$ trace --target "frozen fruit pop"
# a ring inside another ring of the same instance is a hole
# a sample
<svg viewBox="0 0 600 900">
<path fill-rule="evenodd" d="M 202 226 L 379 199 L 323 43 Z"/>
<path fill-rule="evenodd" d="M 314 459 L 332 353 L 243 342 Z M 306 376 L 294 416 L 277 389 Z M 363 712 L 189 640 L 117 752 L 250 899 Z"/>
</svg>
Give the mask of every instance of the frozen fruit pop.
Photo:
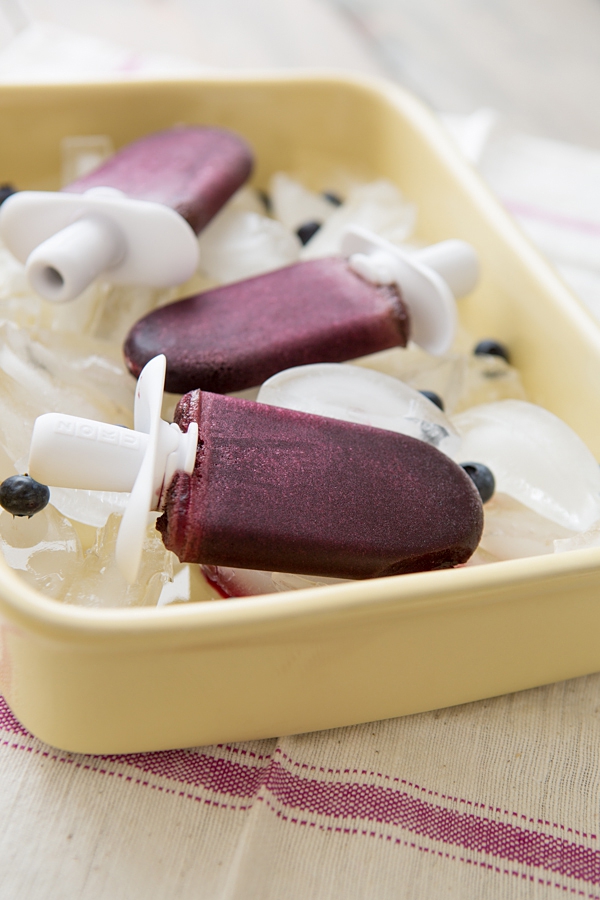
<svg viewBox="0 0 600 900">
<path fill-rule="evenodd" d="M 177 473 L 166 495 L 164 512 L 157 524 L 167 548 L 175 552 L 181 561 L 343 578 L 359 579 L 449 567 L 467 561 L 479 542 L 483 521 L 481 499 L 468 476 L 437 449 L 402 434 L 200 391 L 187 394 L 178 405 L 175 420 L 184 431 L 193 423 L 198 425 L 199 449 L 195 469 L 191 474 Z"/>
<path fill-rule="evenodd" d="M 196 390 L 182 398 L 171 426 L 160 418 L 165 369 L 165 357 L 156 357 L 143 369 L 136 392 L 134 431 L 55 412 L 38 417 L 34 426 L 29 463 L 30 477 L 52 486 L 131 492 L 117 540 L 117 561 L 123 575 L 133 584 L 139 567 L 149 509 L 164 511 L 157 525 L 167 549 L 175 551 L 181 561 L 347 578 L 365 578 L 449 567 L 466 561 L 477 547 L 484 523 L 480 496 L 465 471 L 436 448 L 406 435 Z"/>
<path fill-rule="evenodd" d="M 167 548 L 174 551 L 181 561 L 357 579 L 449 567 L 466 561 L 478 545 L 483 525 L 482 503 L 472 481 L 458 465 L 432 446 L 402 434 L 200 391 L 189 393 L 180 402 L 172 426 L 159 419 L 165 358 L 159 357 L 148 363 L 138 382 L 134 432 L 59 414 L 47 414 L 36 421 L 28 467 L 34 479 L 53 485 L 132 491 L 117 543 L 117 559 L 125 576 L 135 581 L 149 508 L 164 510 L 157 524 Z"/>
<path fill-rule="evenodd" d="M 30 283 L 44 298 L 57 302 L 73 299 L 100 274 L 114 283 L 135 283 L 163 287 L 185 282 L 194 272 L 199 257 L 196 235 L 249 177 L 253 162 L 251 150 L 241 138 L 223 129 L 194 126 L 182 126 L 149 135 L 126 146 L 94 171 L 67 186 L 60 193 L 19 191 L 3 204 L 0 213 L 0 234 L 12 253 L 26 265 Z"/>
<path fill-rule="evenodd" d="M 297 364 L 324 361 L 333 362 L 367 354 L 375 350 L 407 343 L 409 332 L 408 312 L 396 287 L 372 285 L 352 271 L 344 259 L 334 257 L 300 263 L 200 294 L 155 310 L 136 324 L 127 337 L 124 349 L 126 362 L 132 374 L 137 375 L 149 359 L 162 352 L 167 358 L 166 390 L 177 393 L 184 393 L 197 387 L 213 392 L 226 393 L 257 385 L 279 371 Z"/>
<path fill-rule="evenodd" d="M 453 339 L 456 319 L 455 298 L 469 292 L 477 282 L 478 268 L 474 250 L 463 241 L 447 241 L 409 255 L 388 242 L 360 228 L 348 229 L 343 248 L 345 256 L 304 261 L 284 268 L 195 295 L 151 312 L 132 328 L 123 348 L 129 369 L 136 377 L 149 359 L 162 352 L 167 358 L 167 390 L 180 394 L 196 388 L 222 394 L 255 386 L 278 372 L 291 367 L 321 362 L 340 362 L 396 346 L 405 346 L 410 337 L 431 353 L 445 353 Z"/>
</svg>

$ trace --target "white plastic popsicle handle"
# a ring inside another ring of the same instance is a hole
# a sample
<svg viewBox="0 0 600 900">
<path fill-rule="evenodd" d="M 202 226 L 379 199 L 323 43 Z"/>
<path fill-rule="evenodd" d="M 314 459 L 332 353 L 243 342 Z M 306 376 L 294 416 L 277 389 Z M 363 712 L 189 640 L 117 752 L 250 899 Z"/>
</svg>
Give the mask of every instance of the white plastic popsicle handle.
<svg viewBox="0 0 600 900">
<path fill-rule="evenodd" d="M 344 233 L 342 241 L 342 253 L 348 258 L 350 267 L 365 279 L 377 284 L 397 284 L 410 313 L 411 325 L 411 339 L 433 355 L 441 355 L 448 351 L 453 341 L 457 322 L 456 299 L 473 291 L 479 277 L 479 262 L 475 249 L 463 240 L 447 240 L 409 254 L 390 242 L 359 226 L 349 226 Z"/>
<path fill-rule="evenodd" d="M 169 424 L 160 417 L 166 370 L 166 356 L 160 355 L 149 361 L 142 371 L 137 383 L 134 413 L 134 430 L 58 413 L 49 413 L 36 418 L 31 443 L 28 472 L 34 479 L 50 486 L 94 490 L 131 492 L 120 528 L 116 546 L 116 559 L 120 570 L 129 583 L 134 583 L 139 569 L 149 512 L 158 509 L 176 471 L 193 472 L 198 444 L 198 425 L 192 422 L 185 434 L 175 423 Z"/>
<path fill-rule="evenodd" d="M 0 206 L 0 236 L 12 254 L 26 265 L 27 276 L 33 289 L 50 302 L 62 302 L 74 299 L 99 276 L 111 283 L 167 287 L 181 284 L 189 278 L 197 268 L 199 256 L 198 242 L 191 226 L 173 209 L 158 203 L 130 199 L 114 188 L 95 187 L 82 194 L 63 192 L 16 192 Z"/>
</svg>

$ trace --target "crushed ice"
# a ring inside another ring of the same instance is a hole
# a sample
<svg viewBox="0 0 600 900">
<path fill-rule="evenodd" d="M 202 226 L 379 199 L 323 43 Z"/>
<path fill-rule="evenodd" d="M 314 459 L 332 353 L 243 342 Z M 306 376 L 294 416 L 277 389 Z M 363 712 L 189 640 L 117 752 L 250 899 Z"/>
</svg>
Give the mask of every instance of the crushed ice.
<svg viewBox="0 0 600 900">
<path fill-rule="evenodd" d="M 297 261 L 338 253 L 343 229 L 350 224 L 362 225 L 399 244 L 412 238 L 417 211 L 390 182 L 348 183 L 340 206 L 286 173 L 275 173 L 270 182 L 270 211 L 257 191 L 245 187 L 234 196 L 200 236 L 200 269 L 188 283 L 170 292 L 94 283 L 73 303 L 55 306 L 42 300 L 29 288 L 22 266 L 0 244 L 0 480 L 25 470 L 34 418 L 46 412 L 64 412 L 132 427 L 134 382 L 122 363 L 121 343 L 132 324 L 155 307 L 209 287 L 256 275 Z M 412 344 L 408 348 L 387 350 L 348 364 L 304 366 L 276 375 L 261 387 L 259 401 L 398 431 L 432 444 L 460 462 L 474 459 L 488 464 L 496 476 L 497 493 L 486 506 L 484 535 L 471 565 L 600 545 L 600 469 L 587 448 L 565 424 L 543 409 L 528 404 L 517 370 L 498 357 L 476 357 L 458 351 L 434 358 Z M 239 596 L 294 590 L 338 583 L 333 579 L 215 567 L 203 567 L 211 592 L 199 568 L 181 564 L 164 546 L 152 523 L 148 527 L 141 575 L 133 587 L 124 582 L 114 563 L 114 545 L 127 495 L 54 488 L 48 508 L 30 520 L 0 513 L 0 547 L 5 560 L 33 587 L 61 602 L 97 607 L 166 605 L 222 595 Z M 64 171 L 89 164 L 88 156 L 111 152 L 103 136 L 64 145 Z M 310 221 L 321 225 L 304 248 L 295 231 Z M 433 390 L 444 400 L 444 413 L 418 391 Z M 177 397 L 165 397 L 165 409 L 172 410 Z"/>
</svg>

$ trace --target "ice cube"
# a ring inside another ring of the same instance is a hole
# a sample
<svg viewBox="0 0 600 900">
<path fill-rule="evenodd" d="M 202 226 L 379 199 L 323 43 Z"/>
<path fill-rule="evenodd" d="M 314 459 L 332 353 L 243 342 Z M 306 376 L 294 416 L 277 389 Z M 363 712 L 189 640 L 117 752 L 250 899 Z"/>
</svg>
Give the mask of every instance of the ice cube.
<svg viewBox="0 0 600 900">
<path fill-rule="evenodd" d="M 78 328 L 79 332 L 87 333 L 97 338 L 121 344 L 134 323 L 156 307 L 164 299 L 172 299 L 172 289 L 160 289 L 139 285 L 116 285 L 103 282 L 99 282 L 92 286 L 97 300 L 93 313 L 88 323 Z"/>
<path fill-rule="evenodd" d="M 266 381 L 259 390 L 258 402 L 399 432 L 426 442 L 452 456 L 458 451 L 460 439 L 453 425 L 438 407 L 413 388 L 392 377 L 376 371 L 347 364 L 324 363 L 296 367 L 277 374 Z"/>
<path fill-rule="evenodd" d="M 4 481 L 7 478 L 17 474 L 25 474 L 22 472 L 17 472 L 17 468 L 1 442 L 0 443 L 0 482 Z M 2 403 L 0 398 L 0 411 L 2 408 Z"/>
<path fill-rule="evenodd" d="M 271 573 L 262 571 L 220 566 L 203 565 L 201 569 L 209 584 L 215 588 L 220 595 L 227 597 L 239 597 L 275 593 L 277 589 L 273 582 Z"/>
<path fill-rule="evenodd" d="M 70 588 L 65 597 L 65 602 L 93 607 L 156 606 L 164 586 L 172 577 L 175 558 L 173 554 L 166 550 L 153 523 L 149 525 L 145 539 L 141 566 L 135 584 L 130 585 L 119 571 L 115 558 L 115 545 L 122 517 L 114 514 L 109 517 L 106 526 L 98 531 L 96 543 L 86 554 L 82 568 L 82 575 Z"/>
<path fill-rule="evenodd" d="M 74 337 L 69 351 L 69 336 L 57 336 L 55 341 L 50 333 L 20 329 L 9 323 L 3 323 L 0 327 L 0 368 L 4 374 L 26 390 L 35 405 L 43 411 L 61 411 L 85 417 L 126 424 L 131 422 L 132 380 L 123 367 L 117 372 L 114 359 L 96 353 L 96 360 L 86 365 L 85 352 L 93 347 L 99 352 L 99 345 L 81 339 L 81 351 L 76 351 L 77 342 Z M 113 390 L 118 380 L 120 387 L 119 402 L 111 402 L 102 389 L 103 378 L 99 371 L 103 364 L 106 380 L 111 381 Z M 89 374 L 86 378 L 86 368 Z"/>
<path fill-rule="evenodd" d="M 108 492 L 66 488 L 51 487 L 51 501 L 58 511 L 72 520 L 97 528 L 103 528 L 112 514 L 123 516 L 130 494 L 122 492 Z"/>
<path fill-rule="evenodd" d="M 111 287 L 100 281 L 94 281 L 75 299 L 67 303 L 51 303 L 44 301 L 37 324 L 42 327 L 61 332 L 69 332 L 75 335 L 93 333 L 97 319 L 101 315 L 107 292 Z"/>
<path fill-rule="evenodd" d="M 131 426 L 134 384 L 117 355 L 119 349 L 91 339 L 35 329 L 31 331 L 6 322 L 0 325 L 0 473 L 3 477 L 27 470 L 30 440 L 35 419 L 46 412 L 66 412 L 90 418 Z M 57 495 L 54 500 L 63 515 L 74 517 L 74 508 Z M 84 521 L 98 526 L 106 521 L 106 514 L 101 517 L 93 512 Z"/>
<path fill-rule="evenodd" d="M 553 553 L 555 541 L 573 537 L 573 532 L 542 516 L 505 494 L 497 493 L 484 507 L 484 529 L 479 549 L 489 555 L 489 561 L 515 559 Z"/>
<path fill-rule="evenodd" d="M 463 567 L 471 567 L 485 565 L 495 562 L 499 562 L 499 559 L 486 551 L 480 545 L 466 563 L 463 564 Z"/>
<path fill-rule="evenodd" d="M 33 424 L 37 416 L 46 411 L 36 402 L 36 398 L 31 396 L 27 387 L 22 386 L 18 381 L 7 375 L 0 367 L 0 446 L 4 457 L 8 458 L 14 465 L 14 470 L 8 474 L 22 473 L 26 471 Z"/>
<path fill-rule="evenodd" d="M 327 221 L 337 208 L 322 196 L 309 190 L 299 182 L 283 173 L 279 172 L 272 177 L 270 184 L 270 193 L 274 217 L 278 219 L 289 231 L 294 232 L 303 224 L 315 221 L 322 224 Z"/>
<path fill-rule="evenodd" d="M 288 231 L 280 222 L 254 212 L 246 212 L 228 208 L 221 211 L 202 233 L 199 240 L 201 268 L 212 278 L 221 283 L 227 283 L 243 279 L 285 266 L 298 260 L 301 244 L 299 239 Z"/>
<path fill-rule="evenodd" d="M 87 336 L 36 329 L 30 333 L 38 346 L 36 350 L 39 364 L 54 370 L 53 377 L 58 376 L 61 381 L 80 386 L 85 383 L 88 396 L 98 395 L 97 407 L 99 411 L 106 407 L 107 401 L 113 404 L 112 420 L 124 425 L 132 422 L 132 411 L 135 393 L 135 381 L 124 365 L 121 346 L 113 341 L 103 340 Z"/>
<path fill-rule="evenodd" d="M 559 418 L 541 407 L 518 400 L 506 400 L 474 407 L 451 418 L 461 437 L 461 446 L 456 458 L 460 462 L 474 461 L 487 465 L 495 476 L 497 492 L 507 494 L 544 517 L 572 531 L 586 531 L 600 516 L 600 467 L 581 439 Z"/>
<path fill-rule="evenodd" d="M 593 523 L 591 527 L 586 531 L 578 534 L 554 540 L 554 552 L 557 553 L 567 552 L 572 550 L 585 549 L 600 546 L 600 521 Z"/>
<path fill-rule="evenodd" d="M 446 413 L 450 413 L 454 411 L 463 387 L 467 364 L 464 356 L 457 353 L 449 353 L 439 357 L 433 356 L 411 342 L 407 348 L 393 348 L 375 353 L 352 361 L 353 365 L 376 370 L 394 377 L 419 390 L 430 390 L 438 394 L 443 401 Z"/>
<path fill-rule="evenodd" d="M 286 573 L 274 572 L 271 577 L 274 585 L 277 591 L 282 592 L 293 590 L 300 590 L 309 588 L 320 587 L 338 584 L 348 583 L 348 579 L 341 579 L 322 576 L 311 576 Z"/>
<path fill-rule="evenodd" d="M 179 602 L 188 602 L 191 598 L 191 570 L 189 565 L 177 563 L 174 567 L 175 569 L 172 580 L 165 583 L 162 588 L 157 604 L 157 606 L 163 606 Z"/>
<path fill-rule="evenodd" d="M 0 474 L 4 477 L 27 470 L 31 434 L 36 417 L 47 412 L 63 412 L 131 427 L 135 382 L 122 364 L 120 347 L 93 338 L 39 329 L 28 330 L 4 321 L 0 326 Z M 112 512 L 122 513 L 128 495 L 54 488 L 51 500 L 63 515 L 96 527 L 103 526 Z"/>
<path fill-rule="evenodd" d="M 107 135 L 65 136 L 61 142 L 61 184 L 65 186 L 89 173 L 98 167 L 114 153 L 114 146 L 111 138 Z"/>
<path fill-rule="evenodd" d="M 19 325 L 30 326 L 38 323 L 46 302 L 34 292 L 27 281 L 24 267 L 8 250 L 0 241 L 0 319 L 9 320 Z"/>
<path fill-rule="evenodd" d="M 518 370 L 506 362 L 502 357 L 490 355 L 477 356 L 471 354 L 467 359 L 465 378 L 462 389 L 455 408 L 456 412 L 478 405 L 509 399 L 526 400 L 526 394 L 522 384 Z"/>
<path fill-rule="evenodd" d="M 14 517 L 5 511 L 0 512 L 0 547 L 7 564 L 20 573 L 30 585 L 42 591 L 46 595 L 61 601 L 73 582 L 82 572 L 83 556 L 79 539 L 73 525 L 50 504 L 44 510 L 32 517 Z"/>
<path fill-rule="evenodd" d="M 308 259 L 338 254 L 340 250 L 342 234 L 348 225 L 358 225 L 368 229 L 395 243 L 406 241 L 413 231 L 416 218 L 416 209 L 414 205 L 406 201 L 397 187 L 387 180 L 382 179 L 355 187 L 351 189 L 345 202 L 339 207 L 335 209 L 326 222 L 302 250 L 301 259 Z"/>
<path fill-rule="evenodd" d="M 90 378 L 85 377 L 85 367 L 80 356 L 64 354 L 65 342 L 61 339 L 54 347 L 47 332 L 44 336 L 44 342 L 36 340 L 31 332 L 6 322 L 0 325 L 0 446 L 15 466 L 16 471 L 26 471 L 30 440 L 35 418 L 47 412 L 66 412 L 88 418 L 128 425 L 132 424 L 131 385 L 129 377 L 123 372 L 119 379 L 113 374 L 112 387 L 114 391 L 118 379 L 122 389 L 121 397 L 125 406 L 111 400 L 99 387 L 102 380 L 99 370 L 102 360 L 100 356 L 90 368 Z M 104 374 L 109 382 L 109 374 L 106 369 Z M 108 368 L 110 363 L 105 359 Z"/>
<path fill-rule="evenodd" d="M 202 570 L 209 584 L 216 588 L 220 595 L 233 598 L 248 596 L 252 596 L 303 589 L 340 583 L 345 583 L 342 579 L 331 578 L 318 576 L 308 576 L 283 573 L 218 566 L 202 566 Z"/>
<path fill-rule="evenodd" d="M 253 212 L 261 215 L 265 215 L 265 203 L 258 192 L 254 189 L 247 186 L 242 186 L 229 200 L 223 210 L 235 210 L 239 212 Z"/>
</svg>

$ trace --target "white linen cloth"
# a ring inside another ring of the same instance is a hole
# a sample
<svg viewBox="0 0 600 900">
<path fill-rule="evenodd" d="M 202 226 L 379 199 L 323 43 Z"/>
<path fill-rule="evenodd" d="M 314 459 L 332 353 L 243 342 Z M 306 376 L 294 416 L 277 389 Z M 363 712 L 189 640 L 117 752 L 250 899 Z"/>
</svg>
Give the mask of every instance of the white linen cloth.
<svg viewBox="0 0 600 900">
<path fill-rule="evenodd" d="M 600 717 L 600 675 L 444 710 L 349 728 L 260 742 L 114 757 L 94 757 L 59 752 L 26 735 L 4 706 L 0 720 L 0 896 L 33 900 L 146 900 L 170 898 L 205 900 L 335 900 L 457 897 L 463 900 L 505 900 L 509 898 L 600 897 L 600 849 L 598 840 Z"/>
<path fill-rule="evenodd" d="M 564 280 L 583 301 L 595 318 L 600 319 L 600 152 L 566 143 L 516 132 L 507 127 L 500 115 L 493 110 L 482 109 L 467 117 L 443 116 L 443 120 L 466 155 L 476 166 L 500 199 L 531 239 L 551 260 Z"/>
</svg>

